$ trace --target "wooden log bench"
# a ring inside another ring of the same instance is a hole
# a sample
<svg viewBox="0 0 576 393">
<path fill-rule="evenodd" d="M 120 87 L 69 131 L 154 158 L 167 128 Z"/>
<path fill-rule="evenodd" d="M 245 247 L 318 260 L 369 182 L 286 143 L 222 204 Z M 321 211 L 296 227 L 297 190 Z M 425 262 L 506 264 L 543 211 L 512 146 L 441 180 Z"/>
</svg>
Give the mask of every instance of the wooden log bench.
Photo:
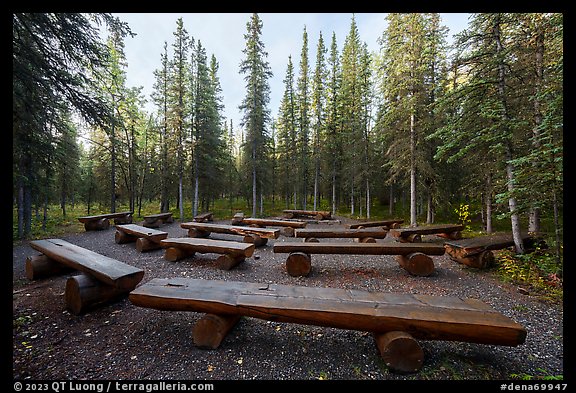
<svg viewBox="0 0 576 393">
<path fill-rule="evenodd" d="M 400 266 L 413 275 L 418 276 L 430 276 L 434 271 L 434 263 L 432 259 L 429 255 L 442 255 L 446 252 L 444 246 L 437 244 L 418 243 L 416 244 L 405 244 L 392 242 L 378 243 L 346 243 L 340 242 L 336 243 L 292 242 L 275 242 L 273 249 L 273 253 L 289 253 L 286 262 L 286 268 L 289 275 L 294 276 L 307 276 L 311 270 L 311 254 L 344 254 L 367 255 L 397 255 L 397 260 Z"/>
<path fill-rule="evenodd" d="M 318 220 L 326 220 L 331 219 L 331 211 L 314 211 L 304 210 L 288 209 L 283 210 L 284 218 L 310 217 L 312 217 Z"/>
<path fill-rule="evenodd" d="M 390 229 L 390 235 L 396 238 L 397 241 L 404 242 L 422 242 L 422 235 L 426 235 L 435 234 L 441 237 L 454 240 L 461 239 L 461 231 L 464 230 L 464 225 L 456 224 L 441 224 L 437 225 L 431 225 L 402 228 Z"/>
<path fill-rule="evenodd" d="M 216 259 L 216 264 L 219 269 L 225 270 L 229 270 L 253 255 L 256 245 L 242 242 L 228 241 L 210 239 L 188 238 L 168 238 L 160 241 L 161 245 L 165 250 L 164 259 L 171 261 L 177 261 L 188 257 L 192 257 L 197 253 L 209 253 L 222 254 Z"/>
<path fill-rule="evenodd" d="M 193 221 L 198 222 L 212 222 L 213 220 L 213 213 L 211 212 L 207 212 L 196 215 L 193 220 Z"/>
<path fill-rule="evenodd" d="M 194 238 L 208 238 L 212 232 L 215 233 L 227 234 L 243 236 L 243 241 L 247 243 L 251 243 L 258 247 L 266 245 L 269 239 L 278 239 L 280 232 L 278 229 L 264 228 L 258 228 L 243 226 L 237 226 L 222 224 L 189 222 L 185 223 L 181 223 L 181 227 L 188 230 L 188 236 Z"/>
<path fill-rule="evenodd" d="M 153 250 L 160 249 L 161 247 L 160 241 L 168 237 L 168 233 L 166 232 L 134 224 L 116 225 L 115 241 L 117 244 L 121 244 L 133 242 L 136 242 L 136 248 L 139 252 L 143 252 Z"/>
<path fill-rule="evenodd" d="M 161 213 L 149 215 L 144 216 L 143 226 L 149 228 L 158 228 L 162 224 L 167 223 L 171 223 L 174 221 L 173 217 L 172 212 L 164 212 L 166 213 Z"/>
<path fill-rule="evenodd" d="M 244 218 L 236 225 L 246 225 L 257 228 L 276 227 L 281 227 L 281 233 L 285 236 L 290 237 L 294 237 L 295 229 L 305 228 L 307 224 L 306 222 L 298 221 L 293 221 L 274 219 L 254 218 L 248 217 L 250 218 Z"/>
<path fill-rule="evenodd" d="M 96 230 L 104 230 L 109 228 L 110 224 L 109 220 L 114 218 L 114 224 L 127 224 L 132 223 L 132 218 L 133 212 L 128 211 L 124 212 L 112 213 L 96 215 L 79 217 L 78 220 L 85 225 L 85 231 Z"/>
<path fill-rule="evenodd" d="M 80 275 L 72 276 L 67 279 L 64 295 L 66 306 L 73 314 L 78 315 L 90 308 L 112 301 L 128 294 L 142 279 L 144 275 L 144 270 L 138 268 L 59 239 L 46 239 L 30 241 L 30 246 L 42 254 L 41 258 L 27 258 L 26 263 L 26 270 L 28 277 L 37 278 L 61 272 L 63 266 L 70 269 L 80 271 Z"/>
<path fill-rule="evenodd" d="M 493 250 L 499 250 L 514 246 L 515 244 L 511 233 L 500 234 L 481 236 L 468 239 L 464 239 L 444 242 L 447 255 L 454 261 L 474 268 L 483 269 L 492 266 L 494 258 Z M 539 240 L 534 237 L 524 233 L 521 237 L 525 248 L 529 249 L 533 247 Z"/>
<path fill-rule="evenodd" d="M 299 238 L 303 238 L 305 242 L 318 242 L 318 238 L 352 238 L 361 243 L 375 243 L 377 239 L 384 239 L 387 235 L 388 231 L 384 229 L 373 228 L 351 229 L 310 229 L 306 228 L 304 229 L 296 229 L 294 237 Z"/>
<path fill-rule="evenodd" d="M 424 364 L 424 352 L 417 339 L 465 342 L 513 347 L 525 343 L 527 332 L 523 326 L 477 299 L 456 297 L 374 292 L 350 289 L 311 287 L 229 281 L 183 278 L 164 279 L 156 277 L 130 292 L 129 299 L 135 306 L 167 311 L 184 311 L 206 313 L 192 328 L 193 345 L 205 349 L 217 349 L 242 316 L 278 322 L 319 326 L 369 332 L 373 336 L 377 348 L 386 365 L 394 372 L 418 372 Z"/>
<path fill-rule="evenodd" d="M 231 221 L 231 225 L 241 225 L 242 222 L 244 218 L 244 213 L 242 212 L 238 212 L 236 213 L 235 213 Z"/>
<path fill-rule="evenodd" d="M 402 219 L 391 219 L 389 220 L 371 221 L 367 221 L 351 224 L 347 224 L 346 227 L 350 229 L 357 229 L 375 227 L 381 227 L 385 229 L 400 228 L 400 225 L 405 221 Z"/>
</svg>

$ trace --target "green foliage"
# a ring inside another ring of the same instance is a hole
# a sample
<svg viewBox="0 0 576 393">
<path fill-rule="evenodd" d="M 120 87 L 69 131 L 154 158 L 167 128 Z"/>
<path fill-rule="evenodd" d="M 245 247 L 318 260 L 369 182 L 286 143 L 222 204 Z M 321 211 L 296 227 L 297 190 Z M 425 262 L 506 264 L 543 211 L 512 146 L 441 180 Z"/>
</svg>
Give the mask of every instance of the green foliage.
<svg viewBox="0 0 576 393">
<path fill-rule="evenodd" d="M 554 255 L 545 250 L 537 248 L 534 252 L 525 254 L 515 254 L 508 250 L 504 250 L 498 253 L 496 257 L 496 270 L 500 277 L 505 281 L 530 287 L 535 293 L 539 294 L 543 297 L 555 301 L 561 301 L 563 297 L 563 281 L 558 272 L 559 268 Z"/>
<path fill-rule="evenodd" d="M 514 373 L 510 374 L 510 378 L 512 379 L 519 380 L 564 380 L 563 375 L 549 375 L 549 372 L 547 370 L 540 368 L 536 369 L 542 374 L 538 375 L 533 375 L 525 373 L 522 373 L 518 374 Z"/>
</svg>

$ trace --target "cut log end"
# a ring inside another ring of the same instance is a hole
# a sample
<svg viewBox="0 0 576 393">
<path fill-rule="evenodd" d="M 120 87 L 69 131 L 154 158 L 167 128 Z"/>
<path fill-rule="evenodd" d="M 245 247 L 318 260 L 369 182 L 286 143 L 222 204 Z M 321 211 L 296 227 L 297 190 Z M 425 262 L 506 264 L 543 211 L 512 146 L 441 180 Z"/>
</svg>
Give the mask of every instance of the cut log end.
<svg viewBox="0 0 576 393">
<path fill-rule="evenodd" d="M 363 238 L 359 238 L 358 241 L 360 243 L 376 243 L 376 239 L 372 237 L 365 237 Z"/>
<path fill-rule="evenodd" d="M 226 336 L 238 322 L 242 316 L 238 315 L 224 315 L 206 314 L 193 326 L 193 341 L 195 346 L 204 349 L 214 349 L 218 348 Z"/>
<path fill-rule="evenodd" d="M 397 258 L 399 265 L 411 274 L 417 276 L 427 276 L 431 275 L 434 271 L 434 263 L 431 257 L 425 254 L 419 252 L 415 252 L 407 255 L 398 255 Z"/>
<path fill-rule="evenodd" d="M 173 247 L 169 247 L 165 249 L 164 259 L 172 262 L 180 260 L 187 257 L 191 257 L 195 254 L 194 252 L 186 251 L 180 248 Z"/>
<path fill-rule="evenodd" d="M 291 227 L 284 227 L 282 230 L 283 235 L 287 237 L 294 237 L 295 233 L 295 229 Z"/>
<path fill-rule="evenodd" d="M 286 268 L 289 275 L 294 277 L 303 276 L 308 276 L 311 270 L 311 258 L 308 254 L 301 252 L 293 252 L 287 257 L 286 264 Z"/>
<path fill-rule="evenodd" d="M 30 280 L 35 280 L 40 278 L 47 277 L 68 272 L 74 270 L 64 265 L 53 260 L 42 254 L 40 255 L 30 256 L 26 258 L 25 267 L 26 276 Z"/>
<path fill-rule="evenodd" d="M 115 243 L 119 244 L 123 244 L 137 241 L 137 237 L 118 230 L 116 230 L 115 237 Z"/>
<path fill-rule="evenodd" d="M 236 266 L 245 260 L 245 257 L 240 255 L 236 256 L 227 254 L 223 255 L 222 255 L 217 258 L 216 263 L 217 267 L 222 270 L 229 270 Z"/>
<path fill-rule="evenodd" d="M 417 341 L 408 333 L 399 331 L 386 332 L 388 333 L 374 335 L 376 345 L 385 363 L 392 371 L 400 373 L 414 373 L 420 370 L 423 365 L 424 353 Z"/>
<path fill-rule="evenodd" d="M 460 231 L 453 231 L 455 232 L 445 233 L 441 233 L 437 234 L 437 236 L 448 239 L 453 240 L 457 240 L 462 239 L 462 232 Z"/>
<path fill-rule="evenodd" d="M 268 240 L 267 238 L 263 238 L 258 235 L 254 234 L 249 234 L 244 236 L 243 240 L 245 243 L 249 243 L 254 244 L 255 247 L 258 247 L 263 246 L 267 244 Z"/>
<path fill-rule="evenodd" d="M 188 236 L 192 238 L 208 238 L 210 234 L 210 232 L 209 231 L 205 231 L 197 228 L 189 228 L 188 231 Z"/>
<path fill-rule="evenodd" d="M 309 238 L 304 238 L 304 242 L 317 243 L 319 243 L 319 240 L 317 238 L 311 237 Z"/>
<path fill-rule="evenodd" d="M 138 238 L 136 241 L 136 248 L 138 252 L 143 252 L 160 249 L 161 245 L 150 240 L 146 238 Z"/>
<path fill-rule="evenodd" d="M 109 302 L 127 294 L 134 288 L 127 289 L 119 289 L 109 285 L 105 284 L 90 276 L 85 274 L 81 274 L 69 278 L 66 282 L 65 293 L 65 301 L 67 309 L 74 315 L 79 315 L 96 306 Z"/>
<path fill-rule="evenodd" d="M 84 224 L 85 228 L 86 231 L 99 230 L 104 230 L 109 228 L 110 224 L 110 223 L 109 219 L 105 218 L 101 218 L 101 219 L 89 221 Z"/>
</svg>

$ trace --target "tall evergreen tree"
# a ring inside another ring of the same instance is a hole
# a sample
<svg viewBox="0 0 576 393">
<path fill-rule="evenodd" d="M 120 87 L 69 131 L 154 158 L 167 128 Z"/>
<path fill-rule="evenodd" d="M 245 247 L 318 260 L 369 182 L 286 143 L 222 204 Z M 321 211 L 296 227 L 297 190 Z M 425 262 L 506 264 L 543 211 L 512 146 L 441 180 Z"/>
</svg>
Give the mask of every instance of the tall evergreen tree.
<svg viewBox="0 0 576 393">
<path fill-rule="evenodd" d="M 327 51 L 324 44 L 322 33 L 320 32 L 317 48 L 316 57 L 316 64 L 313 78 L 312 93 L 312 121 L 313 133 L 312 154 L 314 166 L 314 177 L 313 210 L 318 210 L 318 203 L 320 188 L 321 174 L 322 142 L 325 138 L 326 100 L 326 91 L 325 87 L 326 83 L 327 75 L 326 63 L 325 58 Z"/>
<path fill-rule="evenodd" d="M 309 163 L 310 115 L 309 111 L 310 107 L 310 90 L 308 52 L 308 35 L 305 26 L 304 28 L 302 41 L 303 39 L 300 62 L 300 70 L 297 85 L 298 124 L 297 145 L 297 160 L 295 164 L 299 167 L 298 176 L 302 198 L 301 206 L 305 211 L 307 208 L 309 172 L 310 161 Z"/>
<path fill-rule="evenodd" d="M 262 185 L 262 181 L 259 175 L 265 167 L 265 148 L 268 138 L 267 125 L 270 117 L 268 107 L 270 90 L 268 80 L 273 74 L 266 59 L 267 55 L 261 38 L 263 23 L 255 12 L 247 24 L 247 32 L 244 36 L 246 43 L 243 52 L 245 56 L 240 65 L 240 73 L 245 75 L 244 79 L 246 83 L 246 95 L 239 108 L 243 111 L 241 126 L 246 128 L 246 140 L 244 144 L 245 154 L 245 165 L 249 170 L 252 186 L 252 215 L 257 216 L 257 198 L 258 192 Z"/>
</svg>

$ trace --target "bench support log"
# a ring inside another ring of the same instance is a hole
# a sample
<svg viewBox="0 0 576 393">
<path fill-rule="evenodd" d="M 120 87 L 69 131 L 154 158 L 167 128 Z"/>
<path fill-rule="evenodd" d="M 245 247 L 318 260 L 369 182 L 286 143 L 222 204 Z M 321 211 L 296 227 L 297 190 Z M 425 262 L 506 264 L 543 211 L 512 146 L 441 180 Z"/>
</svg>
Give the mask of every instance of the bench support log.
<svg viewBox="0 0 576 393">
<path fill-rule="evenodd" d="M 110 285 L 105 284 L 98 280 L 86 274 L 82 274 L 71 277 L 66 281 L 65 294 L 65 301 L 67 309 L 75 315 L 80 315 L 88 309 L 100 304 L 102 304 L 128 294 L 129 291 L 118 289 Z"/>
<path fill-rule="evenodd" d="M 97 230 L 104 230 L 109 228 L 110 224 L 109 219 L 105 218 L 100 219 L 86 222 L 84 225 L 86 231 Z"/>
<path fill-rule="evenodd" d="M 308 276 L 311 270 L 311 256 L 305 253 L 301 252 L 291 252 L 287 258 L 286 263 L 286 268 L 289 275 L 294 277 L 303 276 Z"/>
<path fill-rule="evenodd" d="M 138 252 L 144 252 L 152 250 L 156 250 L 161 248 L 161 244 L 153 242 L 146 238 L 138 238 L 136 241 L 136 248 Z"/>
<path fill-rule="evenodd" d="M 210 236 L 211 232 L 202 230 L 197 228 L 189 228 L 188 231 L 188 237 L 195 238 L 207 238 Z"/>
<path fill-rule="evenodd" d="M 361 243 L 376 243 L 376 239 L 372 237 L 364 237 L 362 238 L 356 238 L 355 241 Z"/>
<path fill-rule="evenodd" d="M 237 323 L 241 319 L 241 315 L 231 314 L 233 315 L 226 315 L 206 314 L 193 326 L 193 337 L 194 345 L 203 349 L 214 349 L 218 348 L 224 339 Z"/>
<path fill-rule="evenodd" d="M 193 257 L 195 254 L 195 252 L 175 247 L 169 247 L 165 249 L 164 259 L 172 262 L 177 261 L 183 259 L 187 257 Z"/>
<path fill-rule="evenodd" d="M 114 218 L 114 224 L 116 225 L 127 224 L 131 224 L 133 220 L 133 219 L 132 215 L 128 214 L 127 216 Z"/>
<path fill-rule="evenodd" d="M 444 233 L 440 233 L 436 235 L 439 237 L 440 237 L 452 240 L 457 240 L 462 239 L 462 232 L 460 231 L 454 231 L 456 232 Z"/>
<path fill-rule="evenodd" d="M 117 230 L 116 229 L 115 238 L 115 243 L 120 244 L 130 243 L 133 242 L 137 241 L 137 237 L 121 231 Z"/>
<path fill-rule="evenodd" d="M 216 261 L 216 264 L 219 269 L 224 270 L 230 270 L 245 260 L 245 257 L 242 255 L 237 255 L 226 254 L 219 256 Z"/>
<path fill-rule="evenodd" d="M 403 243 L 418 243 L 422 242 L 422 235 L 420 234 L 411 234 L 405 237 L 403 236 L 398 237 L 398 240 Z"/>
<path fill-rule="evenodd" d="M 425 254 L 419 252 L 415 252 L 407 255 L 398 255 L 397 258 L 399 265 L 411 274 L 417 276 L 427 276 L 431 275 L 434 271 L 434 263 L 431 257 Z"/>
<path fill-rule="evenodd" d="M 396 372 L 401 373 L 413 373 L 419 371 L 423 365 L 424 353 L 417 341 L 408 333 L 400 331 L 392 331 L 381 334 L 374 334 L 376 345 L 387 367 Z"/>
<path fill-rule="evenodd" d="M 243 240 L 245 243 L 249 243 L 254 244 L 256 248 L 257 247 L 263 246 L 267 244 L 268 240 L 267 238 L 263 238 L 256 234 L 249 234 L 244 236 Z"/>
<path fill-rule="evenodd" d="M 26 275 L 29 280 L 35 280 L 40 278 L 47 277 L 72 271 L 74 270 L 58 262 L 53 260 L 42 254 L 41 255 L 29 256 L 26 260 L 25 267 Z"/>
</svg>

